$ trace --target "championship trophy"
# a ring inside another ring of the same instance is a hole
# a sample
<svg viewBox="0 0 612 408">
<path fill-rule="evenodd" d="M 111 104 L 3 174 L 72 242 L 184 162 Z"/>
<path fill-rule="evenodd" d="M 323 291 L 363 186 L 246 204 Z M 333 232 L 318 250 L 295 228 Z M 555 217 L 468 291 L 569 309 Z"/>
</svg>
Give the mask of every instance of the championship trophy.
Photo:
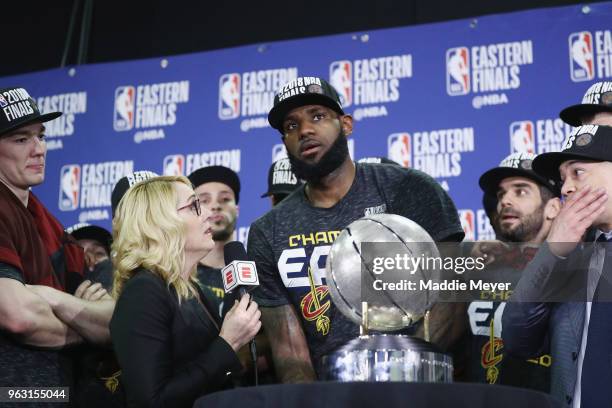
<svg viewBox="0 0 612 408">
<path fill-rule="evenodd" d="M 436 291 L 419 288 L 420 282 L 439 281 L 441 271 L 427 268 L 414 268 L 401 276 L 404 290 L 376 290 L 374 295 L 364 295 L 363 288 L 381 287 L 382 283 L 380 271 L 373 270 L 373 256 L 386 255 L 384 249 L 388 248 L 391 254 L 401 259 L 408 257 L 439 258 L 438 248 L 428 233 L 416 223 L 399 215 L 377 214 L 356 220 L 343 230 L 334 242 L 327 259 L 326 278 L 332 301 L 347 318 L 360 325 L 360 335 L 323 359 L 323 372 L 327 380 L 345 382 L 365 381 L 370 382 L 452 382 L 453 366 L 451 357 L 439 351 L 429 340 L 429 311 L 437 299 Z M 424 340 L 408 335 L 395 333 L 412 329 L 418 324 L 423 324 Z"/>
</svg>

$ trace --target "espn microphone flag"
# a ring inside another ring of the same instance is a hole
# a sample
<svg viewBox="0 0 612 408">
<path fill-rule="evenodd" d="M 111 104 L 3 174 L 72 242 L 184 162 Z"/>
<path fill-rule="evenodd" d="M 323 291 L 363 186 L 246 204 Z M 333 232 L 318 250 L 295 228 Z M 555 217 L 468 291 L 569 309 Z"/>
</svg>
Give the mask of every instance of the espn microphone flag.
<svg viewBox="0 0 612 408">
<path fill-rule="evenodd" d="M 249 261 L 243 244 L 237 241 L 227 243 L 224 247 L 224 256 L 226 265 L 222 270 L 223 283 L 225 292 L 230 292 L 240 286 L 258 286 L 259 284 L 255 263 L 251 261 Z"/>
</svg>

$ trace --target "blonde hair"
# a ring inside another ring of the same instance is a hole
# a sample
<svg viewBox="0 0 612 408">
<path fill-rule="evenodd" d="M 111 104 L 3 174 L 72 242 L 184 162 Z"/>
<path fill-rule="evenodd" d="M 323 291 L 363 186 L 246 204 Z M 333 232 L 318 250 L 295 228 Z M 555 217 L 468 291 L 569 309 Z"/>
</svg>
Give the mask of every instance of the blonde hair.
<svg viewBox="0 0 612 408">
<path fill-rule="evenodd" d="M 161 277 L 169 287 L 173 287 L 180 301 L 194 296 L 198 297 L 195 287 L 198 283 L 193 270 L 188 280 L 180 275 L 185 261 L 185 223 L 176 211 L 178 195 L 173 184 L 177 182 L 192 187 L 189 179 L 183 176 L 159 176 L 137 183 L 128 190 L 121 200 L 113 221 L 112 259 L 114 267 L 113 296 L 118 299 L 125 284 L 135 273 L 139 266 L 147 269 Z"/>
</svg>

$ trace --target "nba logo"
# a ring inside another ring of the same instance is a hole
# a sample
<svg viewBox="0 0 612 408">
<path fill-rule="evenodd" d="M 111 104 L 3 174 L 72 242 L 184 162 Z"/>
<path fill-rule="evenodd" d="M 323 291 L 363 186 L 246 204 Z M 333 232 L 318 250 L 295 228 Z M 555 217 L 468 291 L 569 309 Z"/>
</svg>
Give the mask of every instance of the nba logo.
<svg viewBox="0 0 612 408">
<path fill-rule="evenodd" d="M 184 175 L 184 164 L 185 160 L 183 155 L 178 154 L 176 155 L 170 155 L 165 157 L 163 163 L 163 175 L 174 176 L 179 176 Z"/>
<path fill-rule="evenodd" d="M 593 43 L 593 39 L 591 33 L 586 31 L 570 34 L 569 39 L 570 67 L 570 72 L 572 81 L 577 82 L 592 80 L 594 77 L 594 66 Z"/>
<path fill-rule="evenodd" d="M 387 157 L 392 160 L 398 163 L 404 167 L 411 167 L 411 141 L 409 133 L 393 133 L 388 138 L 388 153 Z"/>
<path fill-rule="evenodd" d="M 219 81 L 219 107 L 218 114 L 220 119 L 224 120 L 237 118 L 240 114 L 240 92 L 241 82 L 240 75 L 236 73 L 222 75 Z"/>
<path fill-rule="evenodd" d="M 458 47 L 447 50 L 446 55 L 446 61 L 447 73 L 446 77 L 447 87 L 447 93 L 452 96 L 465 95 L 469 93 L 470 89 L 470 72 L 469 53 L 467 47 Z"/>
<path fill-rule="evenodd" d="M 509 131 L 510 136 L 511 153 L 528 153 L 535 154 L 535 148 L 534 125 L 532 121 L 518 121 L 511 123 Z"/>
<path fill-rule="evenodd" d="M 5 98 L 1 95 L 0 96 L 0 107 L 6 107 L 8 104 Z"/>
<path fill-rule="evenodd" d="M 131 86 L 121 86 L 116 89 L 115 94 L 114 119 L 113 126 L 115 131 L 126 131 L 132 129 L 134 124 L 135 98 L 135 89 Z"/>
<path fill-rule="evenodd" d="M 468 240 L 472 240 L 472 241 L 476 239 L 475 234 L 475 216 L 474 212 L 470 209 L 461 209 L 463 210 L 458 210 L 460 221 L 463 229 L 465 233 L 465 239 Z"/>
<path fill-rule="evenodd" d="M 79 165 L 64 165 L 60 171 L 60 183 L 59 206 L 60 211 L 69 211 L 77 209 L 79 200 L 80 184 L 80 176 L 81 170 Z"/>
<path fill-rule="evenodd" d="M 286 149 L 284 144 L 277 144 L 273 146 L 272 151 L 272 162 L 275 162 L 281 159 L 286 158 L 287 158 L 287 154 Z"/>
<path fill-rule="evenodd" d="M 341 104 L 344 107 L 349 107 L 352 103 L 352 65 L 350 61 L 345 60 L 341 61 L 336 61 L 331 63 L 329 73 L 330 83 L 339 93 Z"/>
</svg>

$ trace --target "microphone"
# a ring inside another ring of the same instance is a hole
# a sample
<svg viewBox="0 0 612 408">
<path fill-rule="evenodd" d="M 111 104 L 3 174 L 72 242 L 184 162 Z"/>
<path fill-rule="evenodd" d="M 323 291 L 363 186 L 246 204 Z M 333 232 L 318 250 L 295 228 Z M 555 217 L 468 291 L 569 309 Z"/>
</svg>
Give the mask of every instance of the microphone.
<svg viewBox="0 0 612 408">
<path fill-rule="evenodd" d="M 238 300 L 248 292 L 247 287 L 254 287 L 259 285 L 258 277 L 255 262 L 249 260 L 244 245 L 238 241 L 234 241 L 224 244 L 224 261 L 226 265 L 221 271 L 223 280 L 224 289 L 226 293 L 230 293 L 237 288 L 239 296 Z M 255 339 L 252 339 L 249 344 L 250 353 L 253 365 L 255 386 L 259 385 L 258 384 L 257 355 Z"/>
<path fill-rule="evenodd" d="M 244 245 L 238 241 L 232 241 L 224 245 L 224 260 L 226 265 L 222 270 L 222 274 L 224 289 L 226 293 L 231 293 L 234 289 L 238 289 L 241 298 L 246 293 L 248 286 L 258 286 L 259 282 L 255 263 L 249 260 Z"/>
</svg>

